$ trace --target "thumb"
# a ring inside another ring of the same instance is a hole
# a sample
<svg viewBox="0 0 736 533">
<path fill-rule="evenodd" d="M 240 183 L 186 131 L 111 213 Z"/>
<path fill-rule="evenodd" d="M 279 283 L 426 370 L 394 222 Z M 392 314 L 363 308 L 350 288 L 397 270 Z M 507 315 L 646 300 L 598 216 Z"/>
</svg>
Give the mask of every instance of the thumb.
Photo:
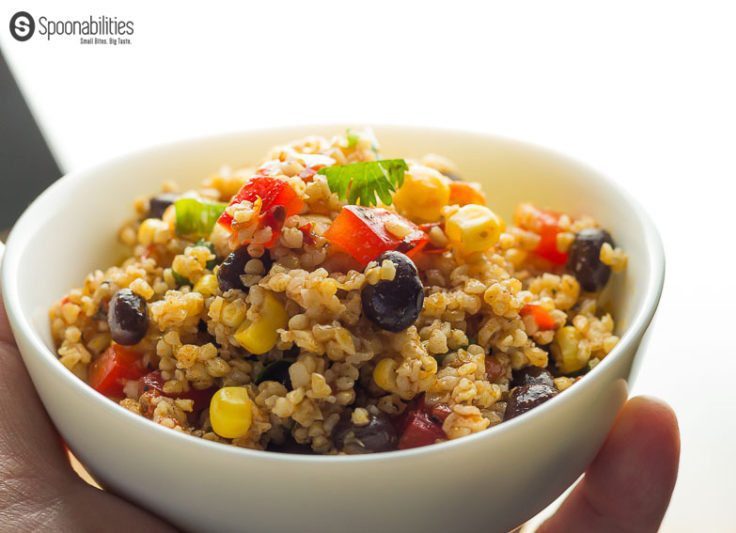
<svg viewBox="0 0 736 533">
<path fill-rule="evenodd" d="M 657 531 L 667 509 L 677 476 L 680 449 L 679 432 L 676 418 L 671 408 L 659 400 L 643 397 L 635 397 L 625 405 L 605 443 L 583 478 L 555 514 L 538 530 L 545 533 L 587 531 L 602 531 L 652 532 Z"/>
</svg>

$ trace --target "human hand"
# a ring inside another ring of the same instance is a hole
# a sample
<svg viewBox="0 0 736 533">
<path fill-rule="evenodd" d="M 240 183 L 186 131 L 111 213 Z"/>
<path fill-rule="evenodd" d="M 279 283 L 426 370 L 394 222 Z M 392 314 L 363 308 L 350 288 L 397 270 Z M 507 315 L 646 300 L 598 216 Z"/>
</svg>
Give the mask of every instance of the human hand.
<svg viewBox="0 0 736 533">
<path fill-rule="evenodd" d="M 86 484 L 72 470 L 59 437 L 45 412 L 26 371 L 12 337 L 3 307 L 0 303 L 0 524 L 9 525 L 16 531 L 171 531 L 170 525 L 119 497 Z M 640 397 L 631 400 L 625 405 L 603 447 L 583 478 L 554 516 L 541 526 L 539 532 L 610 531 L 645 532 L 656 531 L 666 510 L 676 477 L 679 457 L 679 435 L 674 414 L 669 407 L 658 401 Z"/>
<path fill-rule="evenodd" d="M 77 476 L 71 467 L 60 438 L 42 406 L 15 345 L 7 320 L 4 307 L 0 302 L 0 522 L 2 530 L 25 531 L 123 532 L 138 531 L 174 531 L 169 525 L 115 495 L 90 486 Z"/>
<path fill-rule="evenodd" d="M 680 442 L 678 424 L 674 413 L 668 405 L 656 399 L 641 396 L 631 399 L 625 404 L 603 446 L 580 482 L 563 502 L 555 514 L 538 529 L 538 533 L 611 532 L 645 533 L 657 531 L 667 509 L 676 480 L 679 462 Z"/>
</svg>

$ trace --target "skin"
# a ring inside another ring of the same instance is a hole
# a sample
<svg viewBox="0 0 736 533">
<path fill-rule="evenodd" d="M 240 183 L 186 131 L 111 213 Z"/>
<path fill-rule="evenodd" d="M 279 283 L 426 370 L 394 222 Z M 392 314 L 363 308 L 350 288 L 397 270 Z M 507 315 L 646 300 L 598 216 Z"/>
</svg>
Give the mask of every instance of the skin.
<svg viewBox="0 0 736 533">
<path fill-rule="evenodd" d="M 175 531 L 170 525 L 119 497 L 86 484 L 72 470 L 60 439 L 44 410 L 19 355 L 7 322 L 4 308 L 0 304 L 0 524 L 13 525 L 13 531 L 149 531 Z M 676 479 L 679 460 L 679 432 L 674 412 L 665 404 L 652 398 L 636 397 L 625 405 L 604 445 L 581 481 L 555 514 L 538 531 L 545 533 L 570 532 L 646 532 L 657 531 L 668 505 Z"/>
</svg>

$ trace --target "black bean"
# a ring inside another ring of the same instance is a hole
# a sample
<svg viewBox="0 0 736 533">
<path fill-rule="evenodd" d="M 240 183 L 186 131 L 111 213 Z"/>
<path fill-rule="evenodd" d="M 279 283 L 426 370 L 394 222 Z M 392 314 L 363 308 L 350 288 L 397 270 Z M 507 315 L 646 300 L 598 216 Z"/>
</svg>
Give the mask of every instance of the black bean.
<svg viewBox="0 0 736 533">
<path fill-rule="evenodd" d="M 600 261 L 600 251 L 604 243 L 608 243 L 611 247 L 615 246 L 611 235 L 605 230 L 594 228 L 589 228 L 576 233 L 575 239 L 570 247 L 567 267 L 571 271 L 585 291 L 598 291 L 605 286 L 610 276 L 611 268 Z"/>
<path fill-rule="evenodd" d="M 247 292 L 247 288 L 243 284 L 240 276 L 244 274 L 245 265 L 252 258 L 247 251 L 247 246 L 243 246 L 228 255 L 221 264 L 217 274 L 218 281 L 220 289 L 224 292 L 231 289 L 239 289 Z M 272 264 L 271 258 L 267 251 L 259 258 L 264 266 L 265 272 L 268 272 Z"/>
<path fill-rule="evenodd" d="M 308 455 L 315 455 L 315 452 L 307 445 L 298 443 L 289 435 L 282 444 L 270 443 L 268 447 L 268 451 L 280 453 L 284 453 Z"/>
<path fill-rule="evenodd" d="M 505 421 L 527 412 L 552 398 L 558 394 L 556 389 L 543 384 L 533 384 L 529 385 L 524 385 L 514 388 L 510 393 L 504 417 Z"/>
<path fill-rule="evenodd" d="M 134 345 L 141 341 L 147 332 L 148 325 L 147 306 L 144 299 L 129 289 L 121 289 L 115 293 L 110 302 L 107 317 L 112 339 L 120 345 Z"/>
<path fill-rule="evenodd" d="M 513 377 L 512 386 L 516 387 L 518 386 L 539 384 L 554 388 L 553 376 L 547 369 L 531 366 L 513 372 Z"/>
<path fill-rule="evenodd" d="M 301 350 L 298 345 L 294 344 L 292 346 L 282 352 L 285 359 L 295 359 L 300 355 L 301 351 Z"/>
<path fill-rule="evenodd" d="M 398 441 L 398 435 L 396 429 L 388 416 L 382 413 L 376 415 L 370 414 L 369 423 L 363 426 L 357 426 L 352 423 L 350 412 L 345 412 L 333 431 L 334 442 L 339 451 L 348 454 L 358 454 L 388 451 L 395 449 Z"/>
<path fill-rule="evenodd" d="M 374 285 L 367 284 L 362 291 L 362 308 L 366 317 L 383 329 L 394 332 L 402 331 L 415 322 L 422 308 L 424 297 L 423 286 L 414 263 L 405 254 L 395 251 L 391 251 L 381 254 L 377 259 L 379 265 L 387 259 L 393 262 L 396 267 L 396 275 L 392 281 L 383 280 Z"/>
<path fill-rule="evenodd" d="M 171 193 L 162 193 L 155 196 L 150 199 L 149 204 L 148 218 L 162 218 L 163 215 L 166 209 L 178 199 L 178 195 Z"/>
<path fill-rule="evenodd" d="M 257 385 L 265 381 L 275 381 L 280 383 L 285 386 L 288 390 L 292 390 L 292 385 L 289 372 L 289 368 L 294 361 L 292 360 L 282 359 L 269 364 L 259 373 L 255 380 L 255 384 Z"/>
</svg>

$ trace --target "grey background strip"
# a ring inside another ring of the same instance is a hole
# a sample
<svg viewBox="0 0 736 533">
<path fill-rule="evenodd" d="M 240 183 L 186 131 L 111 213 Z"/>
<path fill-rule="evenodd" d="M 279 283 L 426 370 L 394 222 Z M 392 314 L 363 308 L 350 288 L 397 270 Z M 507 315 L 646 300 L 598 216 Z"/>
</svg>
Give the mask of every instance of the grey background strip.
<svg viewBox="0 0 736 533">
<path fill-rule="evenodd" d="M 0 50 L 0 235 L 4 235 L 29 203 L 54 181 L 61 176 L 61 172 L 46 143 Z"/>
</svg>

